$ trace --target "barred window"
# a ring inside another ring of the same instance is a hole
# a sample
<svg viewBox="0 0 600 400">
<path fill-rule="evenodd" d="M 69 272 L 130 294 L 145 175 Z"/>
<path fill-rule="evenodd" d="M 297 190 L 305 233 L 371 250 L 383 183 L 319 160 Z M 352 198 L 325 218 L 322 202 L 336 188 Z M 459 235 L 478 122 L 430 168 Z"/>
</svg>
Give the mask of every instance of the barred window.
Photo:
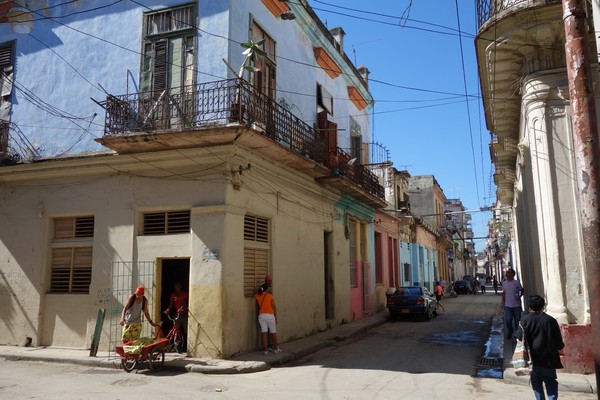
<svg viewBox="0 0 600 400">
<path fill-rule="evenodd" d="M 53 239 L 51 245 L 51 260 L 50 293 L 59 293 L 88 294 L 92 275 L 94 220 L 93 215 L 83 217 L 54 218 Z"/>
<path fill-rule="evenodd" d="M 270 223 L 269 219 L 254 216 L 250 215 L 246 215 L 244 219 L 244 238 L 245 242 L 244 251 L 244 283 L 244 297 L 251 297 L 259 285 L 263 283 L 264 277 L 269 273 L 270 257 Z"/>
<path fill-rule="evenodd" d="M 169 234 L 190 233 L 190 213 L 189 209 L 184 211 L 151 212 L 143 214 L 143 235 L 162 235 Z"/>
</svg>

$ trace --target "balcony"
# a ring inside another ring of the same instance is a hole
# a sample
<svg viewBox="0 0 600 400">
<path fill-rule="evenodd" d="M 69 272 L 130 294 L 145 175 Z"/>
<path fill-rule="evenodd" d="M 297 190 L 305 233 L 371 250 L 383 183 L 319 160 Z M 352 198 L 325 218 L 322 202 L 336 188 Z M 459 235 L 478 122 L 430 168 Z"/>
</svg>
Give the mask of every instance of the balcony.
<svg viewBox="0 0 600 400">
<path fill-rule="evenodd" d="M 330 149 L 326 136 L 295 116 L 288 110 L 243 80 L 231 79 L 200 84 L 168 90 L 117 96 L 109 95 L 104 103 L 106 114 L 104 136 L 98 142 L 120 153 L 129 153 L 189 147 L 201 147 L 230 144 L 235 142 L 265 156 L 308 174 L 374 207 L 383 207 L 385 203 L 384 189 L 374 174 L 360 163 L 348 164 L 350 156 L 337 147 Z"/>
<path fill-rule="evenodd" d="M 352 161 L 351 155 L 339 148 L 332 149 L 329 152 L 328 166 L 330 169 L 330 175 L 320 178 L 321 181 L 331 186 L 335 187 L 357 199 L 375 208 L 379 208 L 383 207 L 387 204 L 385 200 L 385 191 L 378 178 L 375 174 L 362 164 Z"/>
<path fill-rule="evenodd" d="M 476 0 L 476 12 L 478 25 L 477 26 L 479 30 L 486 22 L 494 16 L 498 17 L 503 14 L 507 14 L 523 8 L 531 8 L 543 5 L 557 3 L 561 3 L 562 0 L 486 0 Z"/>
</svg>

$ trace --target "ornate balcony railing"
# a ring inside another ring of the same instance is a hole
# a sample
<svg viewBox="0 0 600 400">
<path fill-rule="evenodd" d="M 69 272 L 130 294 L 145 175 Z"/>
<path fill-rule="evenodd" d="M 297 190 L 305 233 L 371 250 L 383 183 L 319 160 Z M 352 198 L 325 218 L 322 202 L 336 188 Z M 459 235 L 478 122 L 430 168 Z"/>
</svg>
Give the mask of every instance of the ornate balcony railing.
<svg viewBox="0 0 600 400">
<path fill-rule="evenodd" d="M 109 95 L 106 102 L 105 136 L 144 134 L 148 132 L 156 133 L 178 131 L 189 131 L 225 127 L 235 122 L 256 131 L 298 154 L 308 157 L 318 163 L 328 167 L 333 175 L 345 176 L 354 184 L 370 194 L 380 199 L 385 199 L 385 192 L 376 175 L 359 163 L 347 164 L 351 157 L 341 149 L 333 150 L 337 161 L 332 162 L 332 156 L 328 157 L 328 145 L 325 137 L 285 108 L 244 80 L 230 79 L 167 90 L 116 96 Z"/>
<path fill-rule="evenodd" d="M 494 16 L 513 7 L 525 8 L 549 4 L 560 3 L 562 0 L 487 0 L 476 0 L 476 10 L 478 25 L 478 30 L 487 21 Z"/>
<path fill-rule="evenodd" d="M 222 127 L 235 122 L 252 128 L 273 139 L 297 153 L 307 156 L 323 165 L 326 160 L 326 143 L 310 126 L 244 80 L 231 79 L 200 84 L 167 90 L 108 97 L 106 103 L 105 136 L 124 135 L 147 132 L 198 130 Z"/>
<path fill-rule="evenodd" d="M 329 161 L 329 167 L 331 168 L 334 175 L 338 174 L 347 178 L 356 184 L 368 193 L 381 199 L 385 199 L 385 190 L 379 182 L 378 177 L 371 171 L 363 165 L 355 162 L 351 162 L 352 159 L 350 155 L 338 147 L 336 153 L 330 154 Z"/>
</svg>

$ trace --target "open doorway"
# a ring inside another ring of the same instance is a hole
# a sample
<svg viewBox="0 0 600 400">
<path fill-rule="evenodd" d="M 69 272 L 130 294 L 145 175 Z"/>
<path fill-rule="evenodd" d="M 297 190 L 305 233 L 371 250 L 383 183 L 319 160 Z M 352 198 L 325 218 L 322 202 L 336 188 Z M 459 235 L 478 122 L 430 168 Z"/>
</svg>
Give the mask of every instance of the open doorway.
<svg viewBox="0 0 600 400">
<path fill-rule="evenodd" d="M 161 320 L 163 321 L 162 330 L 165 337 L 173 325 L 172 321 L 161 313 L 169 307 L 170 294 L 174 292 L 174 286 L 176 282 L 181 282 L 183 290 L 189 293 L 189 283 L 190 261 L 188 258 L 179 258 L 175 259 L 162 259 L 160 263 L 160 304 Z"/>
</svg>

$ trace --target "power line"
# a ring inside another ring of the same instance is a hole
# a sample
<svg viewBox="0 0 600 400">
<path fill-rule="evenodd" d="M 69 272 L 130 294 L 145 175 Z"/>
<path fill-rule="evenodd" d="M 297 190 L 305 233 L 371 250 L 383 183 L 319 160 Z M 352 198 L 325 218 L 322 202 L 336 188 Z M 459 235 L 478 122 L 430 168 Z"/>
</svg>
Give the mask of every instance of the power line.
<svg viewBox="0 0 600 400">
<path fill-rule="evenodd" d="M 474 145 L 473 136 L 473 131 L 471 121 L 471 117 L 469 105 L 469 101 L 466 102 L 467 112 L 467 118 L 468 122 L 472 155 L 476 189 L 478 202 L 481 206 L 480 199 L 479 190 L 479 186 L 476 162 Z M 461 58 L 461 65 L 462 69 L 464 90 L 466 99 L 468 95 L 466 79 L 466 73 L 464 59 L 464 55 L 462 39 L 462 35 L 459 34 L 459 43 Z M 460 18 L 459 11 L 458 0 L 455 0 L 456 14 L 459 33 L 461 30 Z"/>
</svg>

